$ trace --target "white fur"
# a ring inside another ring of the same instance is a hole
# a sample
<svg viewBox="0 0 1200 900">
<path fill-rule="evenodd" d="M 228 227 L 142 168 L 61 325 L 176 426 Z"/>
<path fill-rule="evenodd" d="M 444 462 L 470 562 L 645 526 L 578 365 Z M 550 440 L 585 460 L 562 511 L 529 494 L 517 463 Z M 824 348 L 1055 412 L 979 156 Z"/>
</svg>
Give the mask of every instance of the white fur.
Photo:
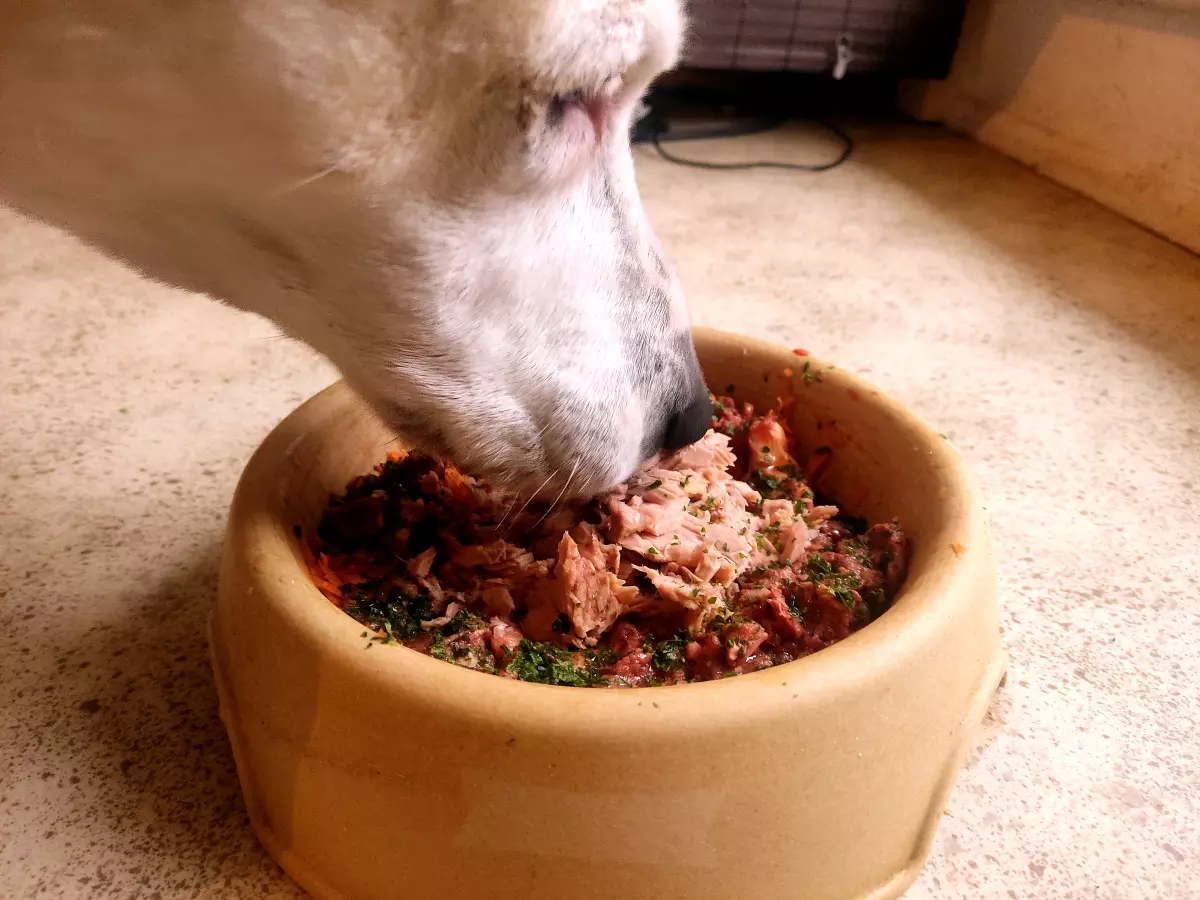
<svg viewBox="0 0 1200 900">
<path fill-rule="evenodd" d="M 626 477 L 659 440 L 667 421 L 703 389 L 687 332 L 687 307 L 645 221 L 634 181 L 627 131 L 633 107 L 649 80 L 675 60 L 682 28 L 676 0 L 189 0 L 168 4 L 116 0 L 95 4 L 24 0 L 0 10 L 0 199 L 75 233 L 154 276 L 262 314 L 327 355 L 375 408 L 407 436 L 483 475 L 550 492 L 591 493 Z"/>
</svg>

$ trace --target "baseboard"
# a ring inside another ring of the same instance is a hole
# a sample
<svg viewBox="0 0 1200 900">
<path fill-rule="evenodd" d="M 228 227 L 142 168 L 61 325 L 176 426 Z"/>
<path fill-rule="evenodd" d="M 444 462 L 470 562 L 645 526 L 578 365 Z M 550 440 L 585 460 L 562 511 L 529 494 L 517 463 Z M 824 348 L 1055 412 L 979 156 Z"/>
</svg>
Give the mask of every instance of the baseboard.
<svg viewBox="0 0 1200 900">
<path fill-rule="evenodd" d="M 1152 170 L 1131 171 L 1127 160 L 1116 158 L 1106 149 L 1074 140 L 1049 125 L 1006 109 L 998 109 L 946 82 L 914 82 L 905 85 L 901 93 L 902 106 L 913 116 L 923 121 L 938 122 L 1004 154 L 1122 214 L 1167 239 L 1200 254 L 1200 169 L 1193 178 Z"/>
</svg>

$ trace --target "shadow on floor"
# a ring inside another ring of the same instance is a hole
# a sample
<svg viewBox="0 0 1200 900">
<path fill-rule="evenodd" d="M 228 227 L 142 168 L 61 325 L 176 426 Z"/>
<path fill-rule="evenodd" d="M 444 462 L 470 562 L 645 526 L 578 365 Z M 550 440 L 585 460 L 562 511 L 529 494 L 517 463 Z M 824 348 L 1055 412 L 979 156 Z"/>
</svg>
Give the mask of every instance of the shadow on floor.
<svg viewBox="0 0 1200 900">
<path fill-rule="evenodd" d="M 78 877 L 89 879 L 91 896 L 135 897 L 168 887 L 175 896 L 307 896 L 279 870 L 255 841 L 242 800 L 229 745 L 218 715 L 216 692 L 209 663 L 206 626 L 215 596 L 219 550 L 214 539 L 190 558 L 180 559 L 176 576 L 121 604 L 106 604 L 125 613 L 120 619 L 98 623 L 68 638 L 63 658 L 91 663 L 83 671 L 70 665 L 64 678 L 77 678 L 76 695 L 88 697 L 68 713 L 86 740 L 67 753 L 87 784 L 88 812 L 95 819 L 90 831 L 120 846 L 109 846 L 107 856 L 129 861 L 126 871 L 80 872 Z"/>
<path fill-rule="evenodd" d="M 936 215 L 947 217 L 1049 286 L 1048 295 L 1070 307 L 1102 318 L 1194 378 L 1200 381 L 1200 258 L 1077 193 L 1053 183 L 1029 169 L 938 128 L 914 126 L 903 141 L 872 142 L 869 136 L 860 142 L 854 162 L 899 183 L 925 200 Z M 922 142 L 921 152 L 913 152 L 913 140 Z"/>
</svg>

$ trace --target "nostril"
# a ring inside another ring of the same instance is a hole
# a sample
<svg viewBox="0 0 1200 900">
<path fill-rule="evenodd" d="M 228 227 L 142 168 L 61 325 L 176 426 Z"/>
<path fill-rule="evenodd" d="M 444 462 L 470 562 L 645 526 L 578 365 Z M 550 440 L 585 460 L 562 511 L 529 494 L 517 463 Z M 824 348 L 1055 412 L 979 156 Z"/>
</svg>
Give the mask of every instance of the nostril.
<svg viewBox="0 0 1200 900">
<path fill-rule="evenodd" d="M 678 450 L 700 439 L 709 430 L 712 414 L 712 405 L 706 391 L 695 399 L 686 409 L 672 417 L 668 424 L 663 443 L 663 449 L 670 451 Z"/>
</svg>

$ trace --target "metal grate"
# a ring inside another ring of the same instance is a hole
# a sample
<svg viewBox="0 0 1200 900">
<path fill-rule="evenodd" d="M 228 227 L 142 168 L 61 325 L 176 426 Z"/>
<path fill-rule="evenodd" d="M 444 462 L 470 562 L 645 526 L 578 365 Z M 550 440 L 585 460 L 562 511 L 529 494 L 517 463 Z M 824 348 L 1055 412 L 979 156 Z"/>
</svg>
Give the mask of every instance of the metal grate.
<svg viewBox="0 0 1200 900">
<path fill-rule="evenodd" d="M 962 21 L 966 0 L 689 0 L 690 31 L 682 64 L 693 68 L 825 72 L 840 76 L 849 72 L 887 73 L 905 77 L 939 78 L 947 75 Z"/>
</svg>

